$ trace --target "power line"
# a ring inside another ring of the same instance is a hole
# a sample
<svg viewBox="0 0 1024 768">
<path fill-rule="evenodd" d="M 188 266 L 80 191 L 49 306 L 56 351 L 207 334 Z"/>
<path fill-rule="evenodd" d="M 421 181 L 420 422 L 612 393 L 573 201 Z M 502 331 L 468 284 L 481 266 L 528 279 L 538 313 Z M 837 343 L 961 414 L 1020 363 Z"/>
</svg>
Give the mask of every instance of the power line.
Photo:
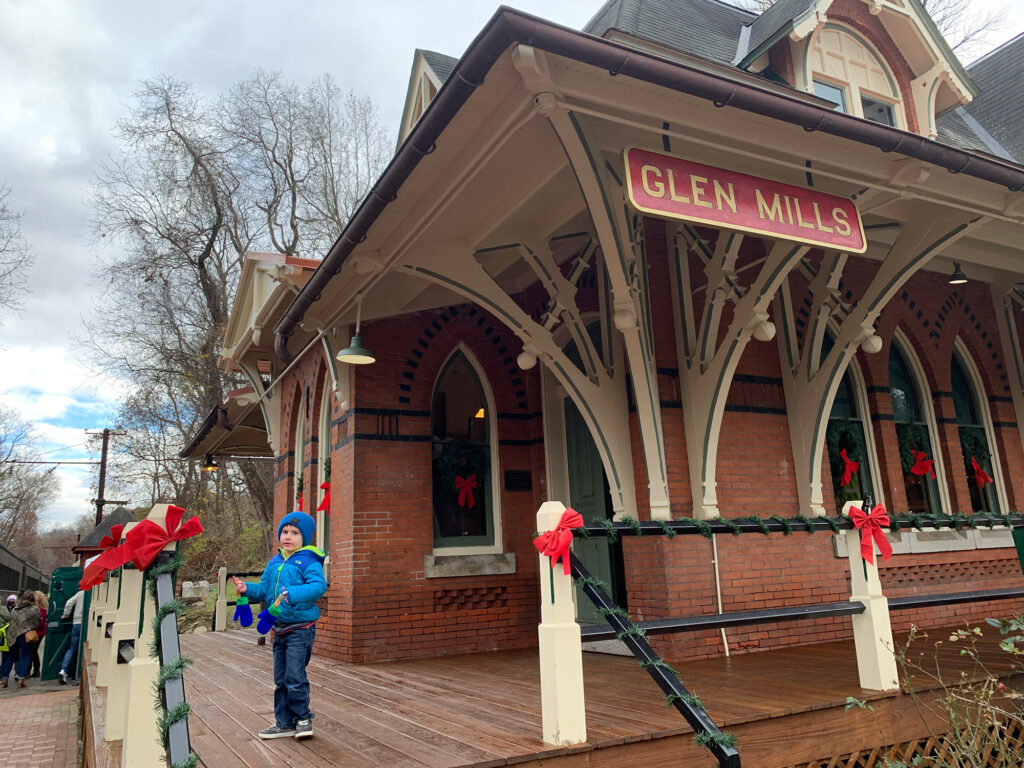
<svg viewBox="0 0 1024 768">
<path fill-rule="evenodd" d="M 8 460 L 0 463 L 3 464 L 45 465 L 49 466 L 64 465 L 96 465 L 102 463 L 99 461 L 91 461 L 85 460 L 81 461 L 65 460 L 46 461 L 36 460 Z"/>
</svg>

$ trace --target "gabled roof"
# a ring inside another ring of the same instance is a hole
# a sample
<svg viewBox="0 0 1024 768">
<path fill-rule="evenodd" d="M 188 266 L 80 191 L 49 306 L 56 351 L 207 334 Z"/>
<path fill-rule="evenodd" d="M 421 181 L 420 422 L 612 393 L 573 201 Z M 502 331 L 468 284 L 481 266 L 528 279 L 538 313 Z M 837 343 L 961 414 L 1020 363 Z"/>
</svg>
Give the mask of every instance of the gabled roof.
<svg viewBox="0 0 1024 768">
<path fill-rule="evenodd" d="M 433 51 L 422 49 L 418 49 L 418 53 L 422 54 L 427 63 L 442 83 L 446 80 L 453 70 L 458 61 L 457 58 Z"/>
<path fill-rule="evenodd" d="M 1019 162 L 1024 162 L 1024 91 L 1021 86 L 1024 81 L 1024 34 L 1021 34 L 980 59 L 967 69 L 980 92 L 971 103 L 966 106 L 966 111 L 985 128 L 994 140 Z"/>
<path fill-rule="evenodd" d="M 631 36 L 651 41 L 672 49 L 710 59 L 722 63 L 731 63 L 735 56 L 741 29 L 757 18 L 755 14 L 717 0 L 608 0 L 582 31 L 601 37 L 610 37 L 613 30 Z"/>
<path fill-rule="evenodd" d="M 136 515 L 123 506 L 117 508 L 102 519 L 101 523 L 78 541 L 72 549 L 76 554 L 85 551 L 98 551 L 101 540 L 106 536 L 110 535 L 111 528 L 116 525 L 138 522 Z"/>
<path fill-rule="evenodd" d="M 424 80 L 428 81 L 434 92 L 441 87 L 454 69 L 459 59 L 437 52 L 423 49 L 415 49 L 398 135 L 398 145 L 400 146 L 427 106 L 424 90 Z"/>
<path fill-rule="evenodd" d="M 750 25 L 747 42 L 737 57 L 743 65 L 759 55 L 763 47 L 769 46 L 793 29 L 797 23 L 805 18 L 815 10 L 819 0 L 777 0 Z"/>
</svg>

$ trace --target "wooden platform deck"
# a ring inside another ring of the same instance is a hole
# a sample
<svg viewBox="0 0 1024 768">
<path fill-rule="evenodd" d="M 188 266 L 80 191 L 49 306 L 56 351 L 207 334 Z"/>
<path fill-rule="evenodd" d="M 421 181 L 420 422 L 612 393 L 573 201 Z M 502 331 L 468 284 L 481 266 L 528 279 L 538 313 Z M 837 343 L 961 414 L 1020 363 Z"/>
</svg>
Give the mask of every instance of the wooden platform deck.
<svg viewBox="0 0 1024 768">
<path fill-rule="evenodd" d="M 189 719 L 193 747 L 207 768 L 280 766 L 421 768 L 480 768 L 527 764 L 573 768 L 580 766 L 713 766 L 705 750 L 694 747 L 692 732 L 632 658 L 587 653 L 584 660 L 589 741 L 571 748 L 555 747 L 542 743 L 538 663 L 535 649 L 355 665 L 314 657 L 309 667 L 316 737 L 301 742 L 285 739 L 263 742 L 253 734 L 273 721 L 270 646 L 258 647 L 252 631 L 182 636 L 182 649 L 195 663 L 186 675 L 186 695 L 194 711 Z M 863 691 L 858 685 L 852 640 L 679 664 L 682 681 L 700 697 L 718 726 L 737 734 L 744 767 L 796 765 L 847 748 L 854 751 L 868 744 L 893 744 L 927 731 L 910 696 Z M 952 678 L 977 673 L 952 644 L 939 645 L 943 669 Z M 984 659 L 1004 674 L 1009 671 L 1007 656 L 994 647 L 997 637 L 985 638 Z M 950 634 L 939 630 L 918 646 L 929 660 L 934 641 Z M 874 709 L 846 709 L 848 695 L 869 701 Z M 923 692 L 937 684 L 922 677 L 914 685 Z"/>
</svg>

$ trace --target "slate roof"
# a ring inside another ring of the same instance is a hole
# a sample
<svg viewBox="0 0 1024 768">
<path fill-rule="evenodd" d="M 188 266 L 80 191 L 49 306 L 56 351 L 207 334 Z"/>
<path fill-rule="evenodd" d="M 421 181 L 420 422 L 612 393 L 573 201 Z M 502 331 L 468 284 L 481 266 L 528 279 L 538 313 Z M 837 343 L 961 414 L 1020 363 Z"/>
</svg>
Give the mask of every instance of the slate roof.
<svg viewBox="0 0 1024 768">
<path fill-rule="evenodd" d="M 730 65 L 736 55 L 738 42 L 742 28 L 758 18 L 755 14 L 717 0 L 608 0 L 584 28 L 585 32 L 602 37 L 613 29 L 681 51 Z"/>
<path fill-rule="evenodd" d="M 962 148 L 985 152 L 992 155 L 992 149 L 985 144 L 975 131 L 972 125 L 965 120 L 963 107 L 959 107 L 940 116 L 936 120 L 939 141 Z"/>
<path fill-rule="evenodd" d="M 750 24 L 749 39 L 745 49 L 742 53 L 742 57 L 746 58 L 748 53 L 755 51 L 763 44 L 779 37 L 780 31 L 792 29 L 794 19 L 800 19 L 813 9 L 816 4 L 816 0 L 778 0 Z"/>
<path fill-rule="evenodd" d="M 96 550 L 104 536 L 108 536 L 113 525 L 138 522 L 138 518 L 125 507 L 119 507 L 103 518 L 100 524 L 78 541 L 72 549 L 73 553 L 83 550 Z"/>
<path fill-rule="evenodd" d="M 1024 91 L 1021 86 L 1024 81 L 1024 34 L 1020 34 L 968 67 L 968 73 L 979 89 L 979 94 L 964 108 L 1017 162 L 1024 162 Z"/>
</svg>

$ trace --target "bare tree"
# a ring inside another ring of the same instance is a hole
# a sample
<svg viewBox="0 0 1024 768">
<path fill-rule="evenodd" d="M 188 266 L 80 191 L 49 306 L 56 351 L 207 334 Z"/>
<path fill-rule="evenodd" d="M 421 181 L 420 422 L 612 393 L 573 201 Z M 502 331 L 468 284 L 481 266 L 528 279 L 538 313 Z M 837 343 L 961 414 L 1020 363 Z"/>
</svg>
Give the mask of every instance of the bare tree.
<svg viewBox="0 0 1024 768">
<path fill-rule="evenodd" d="M 134 109 L 116 128 L 121 152 L 102 166 L 92 193 L 93 229 L 97 238 L 116 237 L 120 249 L 97 264 L 96 273 L 107 292 L 87 323 L 86 345 L 105 370 L 133 384 L 118 418 L 129 433 L 112 452 L 110 492 L 127 494 L 137 504 L 147 497 L 210 513 L 203 518 L 210 534 L 204 552 L 220 552 L 214 540 L 224 537 L 224 552 L 239 554 L 225 543 L 247 540 L 258 527 L 261 541 L 273 515 L 271 468 L 265 464 L 229 464 L 214 479 L 176 458 L 178 450 L 193 436 L 208 412 L 241 382 L 217 369 L 219 350 L 245 252 L 263 250 L 313 257 L 326 251 L 388 160 L 391 144 L 370 101 L 341 91 L 326 76 L 303 89 L 278 74 L 258 71 L 217 98 L 202 98 L 189 84 L 166 77 L 140 85 Z"/>
<path fill-rule="evenodd" d="M 38 458 L 35 448 L 35 437 L 29 424 L 18 417 L 17 413 L 11 409 L 0 406 L 0 542 L 17 552 L 27 551 L 35 539 L 39 524 L 39 514 L 57 495 L 59 487 L 53 468 L 40 469 L 38 465 L 21 463 Z"/>
<path fill-rule="evenodd" d="M 12 191 L 9 186 L 0 185 L 0 325 L 2 325 L 4 312 L 18 311 L 21 307 L 21 297 L 28 291 L 27 273 L 33 262 L 33 258 L 22 231 L 21 222 L 21 214 L 12 209 L 8 201 Z"/>
<path fill-rule="evenodd" d="M 1005 4 L 980 6 L 976 0 L 922 0 L 922 4 L 952 49 L 962 60 L 969 61 L 992 46 L 992 36 L 1006 28 L 1007 8 Z M 730 0 L 733 5 L 757 13 L 762 13 L 775 4 L 776 0 Z"/>
</svg>

